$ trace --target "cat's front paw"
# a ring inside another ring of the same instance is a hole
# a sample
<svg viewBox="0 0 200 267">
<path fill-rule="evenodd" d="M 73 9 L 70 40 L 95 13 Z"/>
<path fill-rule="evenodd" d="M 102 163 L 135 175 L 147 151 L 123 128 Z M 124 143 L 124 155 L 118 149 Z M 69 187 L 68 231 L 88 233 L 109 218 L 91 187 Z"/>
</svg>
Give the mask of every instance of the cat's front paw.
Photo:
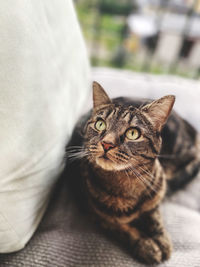
<svg viewBox="0 0 200 267">
<path fill-rule="evenodd" d="M 170 238 L 168 234 L 165 232 L 164 234 L 155 236 L 152 238 L 142 238 L 137 242 L 136 247 L 134 251 L 135 253 L 135 257 L 140 261 L 147 264 L 157 264 L 169 259 L 171 255 L 172 251 L 172 243 Z"/>
<path fill-rule="evenodd" d="M 168 234 L 168 233 L 165 232 L 164 234 L 153 237 L 153 239 L 159 247 L 162 253 L 162 261 L 167 260 L 170 258 L 172 251 L 172 243 L 170 238 Z"/>
<path fill-rule="evenodd" d="M 138 241 L 134 250 L 134 254 L 137 259 L 141 262 L 145 263 L 146 264 L 157 264 L 161 262 L 162 262 L 162 252 L 159 246 L 153 239 L 149 238 L 142 238 L 139 240 Z"/>
</svg>

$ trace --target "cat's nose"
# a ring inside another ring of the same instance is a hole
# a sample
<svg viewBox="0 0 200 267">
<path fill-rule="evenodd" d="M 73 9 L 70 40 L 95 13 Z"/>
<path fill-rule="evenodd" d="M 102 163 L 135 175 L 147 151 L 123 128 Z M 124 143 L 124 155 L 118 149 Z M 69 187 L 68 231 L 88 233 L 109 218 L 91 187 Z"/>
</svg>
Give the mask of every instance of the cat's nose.
<svg viewBox="0 0 200 267">
<path fill-rule="evenodd" d="M 115 147 L 115 145 L 111 143 L 108 143 L 104 141 L 101 142 L 101 143 L 104 150 L 106 152 L 111 149 Z"/>
</svg>

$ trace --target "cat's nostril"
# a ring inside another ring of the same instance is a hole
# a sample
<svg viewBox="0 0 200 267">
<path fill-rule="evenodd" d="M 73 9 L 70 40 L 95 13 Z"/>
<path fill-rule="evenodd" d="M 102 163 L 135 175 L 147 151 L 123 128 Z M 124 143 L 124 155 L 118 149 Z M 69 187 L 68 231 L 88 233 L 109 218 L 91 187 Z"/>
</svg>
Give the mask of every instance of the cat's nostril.
<svg viewBox="0 0 200 267">
<path fill-rule="evenodd" d="M 103 141 L 101 143 L 105 152 L 115 147 L 115 145 L 111 143 L 107 143 Z"/>
</svg>

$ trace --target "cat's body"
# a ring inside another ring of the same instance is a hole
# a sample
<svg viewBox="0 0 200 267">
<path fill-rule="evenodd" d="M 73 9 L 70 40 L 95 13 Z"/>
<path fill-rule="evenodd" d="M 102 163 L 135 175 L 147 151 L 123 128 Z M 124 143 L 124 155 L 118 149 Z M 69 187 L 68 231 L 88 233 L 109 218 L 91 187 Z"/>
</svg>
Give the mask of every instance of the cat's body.
<svg viewBox="0 0 200 267">
<path fill-rule="evenodd" d="M 81 179 L 76 181 L 81 185 L 84 196 L 90 209 L 102 227 L 114 233 L 122 242 L 128 246 L 133 256 L 145 263 L 158 263 L 169 258 L 171 253 L 172 247 L 170 239 L 163 225 L 159 209 L 159 205 L 165 195 L 168 180 L 172 189 L 176 189 L 194 177 L 200 166 L 199 151 L 199 137 L 195 130 L 175 113 L 172 114 L 164 128 L 163 127 L 169 115 L 174 102 L 174 96 L 168 96 L 152 103 L 144 101 L 121 98 L 111 101 L 101 87 L 95 82 L 94 95 L 94 108 L 92 113 L 78 126 L 84 130 L 82 141 L 71 142 L 83 147 L 76 155 L 83 156 L 80 160 L 80 170 L 79 175 Z M 79 131 L 75 132 L 76 139 Z"/>
</svg>

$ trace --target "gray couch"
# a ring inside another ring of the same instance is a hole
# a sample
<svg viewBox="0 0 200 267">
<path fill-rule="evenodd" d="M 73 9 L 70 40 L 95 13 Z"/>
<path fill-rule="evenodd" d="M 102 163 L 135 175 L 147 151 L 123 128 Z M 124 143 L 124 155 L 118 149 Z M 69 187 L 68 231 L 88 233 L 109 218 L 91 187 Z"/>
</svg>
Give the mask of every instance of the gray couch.
<svg viewBox="0 0 200 267">
<path fill-rule="evenodd" d="M 61 267 L 90 266 L 100 267 L 101 266 L 117 267 L 144 266 L 137 262 L 114 242 L 102 234 L 90 221 L 87 217 L 80 213 L 66 184 L 66 177 L 63 177 L 58 183 L 53 195 L 47 211 L 38 229 L 30 242 L 22 251 L 12 254 L 0 255 L 0 266 L 7 266 L 11 267 L 24 266 L 30 267 L 35 266 Z M 93 69 L 93 78 L 101 83 L 105 88 L 110 96 L 129 95 L 139 97 L 146 97 L 154 98 L 173 93 L 177 96 L 175 108 L 182 116 L 190 121 L 200 131 L 200 82 L 175 77 L 165 76 L 155 76 L 144 74 L 137 74 L 131 72 L 107 69 Z M 168 267 L 200 267 L 200 173 L 196 178 L 185 188 L 178 191 L 177 193 L 166 199 L 162 205 L 162 211 L 164 216 L 166 227 L 171 234 L 174 246 L 174 251 L 170 260 L 160 265 Z M 92 104 L 89 100 L 87 109 Z"/>
</svg>

